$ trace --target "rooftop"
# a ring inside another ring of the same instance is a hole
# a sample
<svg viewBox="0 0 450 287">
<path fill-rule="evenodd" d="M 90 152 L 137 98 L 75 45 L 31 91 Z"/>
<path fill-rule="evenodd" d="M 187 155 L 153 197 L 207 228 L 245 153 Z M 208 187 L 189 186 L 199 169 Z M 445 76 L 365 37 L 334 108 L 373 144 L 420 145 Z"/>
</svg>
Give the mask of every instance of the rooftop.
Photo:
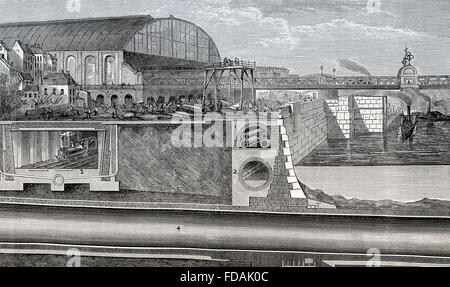
<svg viewBox="0 0 450 287">
<path fill-rule="evenodd" d="M 27 81 L 33 81 L 33 78 L 30 73 L 21 73 L 22 78 Z"/>
<path fill-rule="evenodd" d="M 39 91 L 39 86 L 35 85 L 26 85 L 23 90 L 25 92 L 35 92 Z"/>
<path fill-rule="evenodd" d="M 74 79 L 67 73 L 59 72 L 61 73 L 50 73 L 46 75 L 43 79 L 43 83 L 49 85 L 76 85 L 76 83 Z"/>
<path fill-rule="evenodd" d="M 65 51 L 74 50 L 78 51 L 85 50 L 90 51 L 123 50 L 131 37 L 146 25 L 155 19 L 146 15 L 139 16 L 114 17 L 104 18 L 72 19 L 51 21 L 10 23 L 0 24 L 0 37 L 6 44 L 12 47 L 17 40 L 32 46 L 39 47 L 46 51 Z"/>
<path fill-rule="evenodd" d="M 29 54 L 34 55 L 34 54 L 30 47 L 26 44 L 19 40 L 15 41 L 17 42 L 23 51 L 27 54 Z"/>
</svg>

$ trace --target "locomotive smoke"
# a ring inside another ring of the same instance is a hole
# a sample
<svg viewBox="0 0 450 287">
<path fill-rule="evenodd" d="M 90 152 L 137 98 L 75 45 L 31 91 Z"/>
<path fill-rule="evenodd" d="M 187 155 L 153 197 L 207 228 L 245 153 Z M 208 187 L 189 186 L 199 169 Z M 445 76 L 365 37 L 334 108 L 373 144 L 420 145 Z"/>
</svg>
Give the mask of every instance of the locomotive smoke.
<svg viewBox="0 0 450 287">
<path fill-rule="evenodd" d="M 371 74 L 368 69 L 361 65 L 351 60 L 347 59 L 338 59 L 337 61 L 340 67 L 341 67 L 350 71 L 357 72 L 358 72 L 364 75 L 371 76 Z"/>
</svg>

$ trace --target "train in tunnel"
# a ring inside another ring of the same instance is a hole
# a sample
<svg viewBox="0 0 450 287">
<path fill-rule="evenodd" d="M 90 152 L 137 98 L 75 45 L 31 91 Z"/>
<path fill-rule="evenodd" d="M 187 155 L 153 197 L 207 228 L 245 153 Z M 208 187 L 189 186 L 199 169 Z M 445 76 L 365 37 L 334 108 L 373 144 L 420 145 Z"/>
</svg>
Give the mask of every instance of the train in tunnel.
<svg viewBox="0 0 450 287">
<path fill-rule="evenodd" d="M 60 147 L 58 151 L 57 158 L 60 161 L 64 160 L 79 159 L 87 157 L 92 153 L 96 152 L 97 142 L 97 138 L 93 136 L 86 136 L 82 133 L 74 132 L 67 132 L 61 134 Z"/>
</svg>

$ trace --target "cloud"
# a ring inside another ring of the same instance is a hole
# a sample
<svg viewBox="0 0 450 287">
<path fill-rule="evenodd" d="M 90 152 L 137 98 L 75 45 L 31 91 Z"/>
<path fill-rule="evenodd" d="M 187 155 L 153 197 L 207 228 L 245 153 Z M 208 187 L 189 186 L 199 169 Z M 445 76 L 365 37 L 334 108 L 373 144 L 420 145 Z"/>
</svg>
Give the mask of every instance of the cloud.
<svg viewBox="0 0 450 287">
<path fill-rule="evenodd" d="M 390 26 L 376 26 L 353 22 L 346 19 L 335 19 L 330 21 L 309 25 L 296 25 L 291 23 L 287 18 L 272 16 L 265 16 L 260 7 L 248 7 L 234 8 L 228 4 L 234 1 L 230 1 L 220 5 L 205 6 L 197 12 L 199 14 L 211 21 L 215 21 L 217 25 L 221 24 L 229 26 L 242 27 L 245 25 L 253 25 L 255 32 L 259 29 L 267 29 L 274 28 L 273 41 L 276 42 L 276 39 L 283 39 L 278 35 L 285 35 L 285 37 L 290 39 L 290 43 L 297 42 L 292 40 L 295 38 L 304 37 L 306 33 L 311 36 L 315 36 L 321 33 L 340 33 L 347 32 L 354 38 L 359 39 L 369 37 L 384 40 L 398 39 L 400 37 L 410 39 L 425 39 L 433 36 L 411 30 L 407 28 L 398 28 Z M 267 36 L 262 42 L 270 43 Z M 207 0 L 211 2 L 217 0 Z"/>
<path fill-rule="evenodd" d="M 300 40 L 299 38 L 293 37 L 289 35 L 283 35 L 285 36 L 281 36 L 269 38 L 263 38 L 256 43 L 260 44 L 266 48 L 275 47 L 273 48 L 277 49 L 280 47 L 284 50 L 294 50 L 299 42 Z"/>
<path fill-rule="evenodd" d="M 365 6 L 367 0 L 290 0 L 227 0 L 227 5 L 228 5 L 234 8 L 257 7 L 266 15 L 283 14 L 292 14 L 300 11 L 315 12 L 319 11 L 336 12 L 343 12 L 355 10 L 359 10 Z M 212 0 L 206 0 L 209 2 L 220 3 L 220 1 Z"/>
<path fill-rule="evenodd" d="M 397 15 L 381 9 L 381 0 L 368 0 L 367 3 L 366 8 L 363 8 L 363 14 L 368 15 L 373 15 L 373 14 L 377 15 L 382 14 L 395 17 L 399 17 Z"/>
<path fill-rule="evenodd" d="M 231 0 L 226 1 L 208 0 L 195 10 L 196 17 L 202 17 L 219 29 L 223 31 L 224 27 L 228 27 L 232 33 L 240 33 L 241 39 L 246 39 L 248 49 L 261 46 L 274 52 L 279 51 L 288 51 L 295 50 L 305 38 L 314 39 L 318 45 L 328 41 L 333 38 L 338 38 L 343 41 L 356 40 L 364 40 L 370 38 L 374 40 L 397 40 L 404 41 L 421 40 L 433 37 L 428 35 L 405 28 L 400 28 L 389 26 L 376 26 L 368 24 L 358 23 L 345 19 L 336 19 L 307 25 L 299 24 L 299 20 L 291 17 L 264 13 L 262 8 L 267 6 L 269 2 L 275 2 L 271 5 L 280 5 L 280 3 L 287 3 L 286 0 L 274 1 L 261 1 L 257 7 L 245 5 L 253 1 L 243 1 L 244 3 Z M 345 6 L 361 9 L 361 1 L 350 1 L 352 5 Z M 317 7 L 326 7 L 331 3 L 317 5 L 312 2 L 301 0 Z M 320 19 L 308 18 L 309 22 Z M 237 45 L 238 43 L 231 44 L 229 41 L 228 45 Z"/>
<path fill-rule="evenodd" d="M 434 36 L 414 31 L 407 28 L 396 28 L 389 26 L 372 26 L 364 24 L 356 23 L 343 19 L 336 19 L 331 21 L 312 25 L 303 25 L 292 28 L 297 32 L 310 34 L 323 33 L 332 31 L 339 32 L 343 32 L 347 31 L 352 33 L 352 36 L 357 38 L 368 37 L 374 37 L 380 39 L 397 39 L 400 37 L 414 39 L 418 39 L 433 38 Z"/>
</svg>

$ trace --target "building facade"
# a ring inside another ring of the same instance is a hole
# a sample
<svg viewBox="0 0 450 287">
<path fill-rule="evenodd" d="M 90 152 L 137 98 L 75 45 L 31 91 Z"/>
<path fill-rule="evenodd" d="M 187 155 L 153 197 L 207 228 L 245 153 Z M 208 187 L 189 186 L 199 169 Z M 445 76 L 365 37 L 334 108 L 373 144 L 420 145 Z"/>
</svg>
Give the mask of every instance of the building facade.
<svg viewBox="0 0 450 287">
<path fill-rule="evenodd" d="M 114 103 L 124 104 L 131 98 L 133 102 L 145 102 L 147 98 L 144 89 L 145 83 L 143 75 L 146 71 L 151 70 L 184 69 L 201 68 L 206 64 L 220 62 L 220 54 L 212 38 L 201 28 L 191 22 L 173 17 L 155 19 L 149 16 L 131 16 L 127 17 L 68 20 L 44 22 L 0 24 L 0 39 L 7 45 L 13 45 L 23 56 L 23 61 L 15 64 L 24 66 L 19 69 L 32 72 L 29 68 L 36 68 L 38 77 L 44 77 L 46 59 L 43 57 L 46 51 L 56 63 L 56 71 L 63 71 L 71 75 L 81 90 L 91 96 L 94 102 L 101 101 L 105 104 L 110 105 Z M 43 52 L 35 54 L 41 58 L 37 59 L 36 64 L 26 62 L 29 58 L 25 48 L 18 50 L 26 45 L 39 48 Z"/>
<path fill-rule="evenodd" d="M 38 84 L 42 84 L 43 80 L 44 77 L 49 73 L 56 72 L 57 64 L 57 62 L 55 58 L 50 55 L 51 54 L 38 47 L 33 46 L 29 48 L 33 51 L 35 60 L 34 73 L 34 78 L 36 83 Z"/>
<path fill-rule="evenodd" d="M 255 71 L 255 77 L 260 78 L 285 78 L 289 77 L 289 69 L 281 67 L 265 66 L 258 66 Z"/>
<path fill-rule="evenodd" d="M 34 54 L 27 44 L 19 40 L 17 40 L 14 44 L 12 49 L 12 53 L 10 53 L 9 60 L 14 68 L 16 70 L 24 74 L 29 74 L 33 79 L 34 73 L 35 59 Z"/>
</svg>

